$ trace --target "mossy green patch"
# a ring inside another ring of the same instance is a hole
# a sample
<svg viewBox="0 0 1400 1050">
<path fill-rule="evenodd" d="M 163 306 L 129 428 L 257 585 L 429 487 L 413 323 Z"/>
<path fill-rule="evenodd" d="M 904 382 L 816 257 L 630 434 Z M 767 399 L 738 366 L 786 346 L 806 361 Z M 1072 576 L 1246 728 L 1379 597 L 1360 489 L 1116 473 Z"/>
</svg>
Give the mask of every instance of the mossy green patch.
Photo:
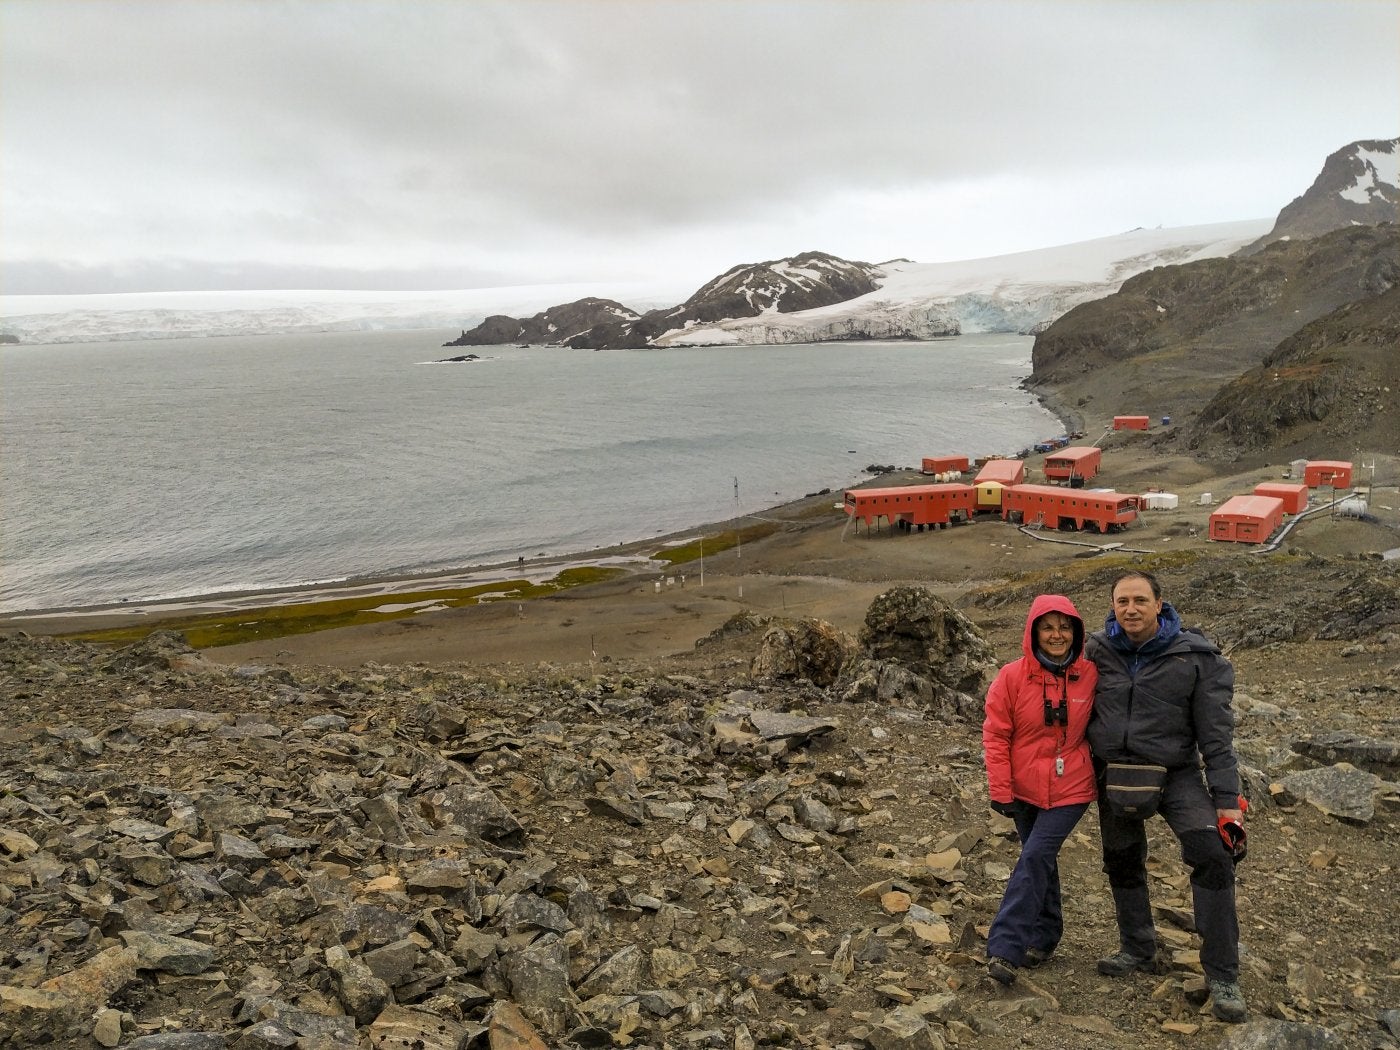
<svg viewBox="0 0 1400 1050">
<path fill-rule="evenodd" d="M 220 613 L 160 618 L 142 624 L 70 634 L 65 637 L 100 644 L 125 645 L 140 641 L 158 628 L 181 632 L 193 648 L 204 649 L 414 616 L 430 608 L 451 608 L 497 600 L 521 601 L 552 594 L 565 589 L 615 578 L 626 570 L 588 566 L 565 569 L 550 580 L 537 583 L 522 579 L 475 585 L 470 587 L 403 592 L 310 601 Z"/>
<path fill-rule="evenodd" d="M 675 565 L 696 561 L 706 554 L 716 554 L 747 542 L 759 540 L 777 531 L 780 525 L 772 522 L 763 522 L 754 525 L 704 536 L 688 543 L 662 549 L 652 554 L 652 559 Z"/>
</svg>

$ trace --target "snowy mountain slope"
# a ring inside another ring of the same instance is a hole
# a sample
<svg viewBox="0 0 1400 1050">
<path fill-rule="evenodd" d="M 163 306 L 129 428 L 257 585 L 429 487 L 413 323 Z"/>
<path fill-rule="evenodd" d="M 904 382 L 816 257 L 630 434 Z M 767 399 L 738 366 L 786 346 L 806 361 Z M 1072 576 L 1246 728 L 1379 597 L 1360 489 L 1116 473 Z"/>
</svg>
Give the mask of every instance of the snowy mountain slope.
<svg viewBox="0 0 1400 1050">
<path fill-rule="evenodd" d="M 1028 331 L 1055 319 L 1074 306 L 1113 293 L 1126 278 L 1154 267 L 1228 255 L 1269 229 L 1270 219 L 1169 229 L 1141 230 L 1069 245 L 969 261 L 923 264 L 900 260 L 881 264 L 876 290 L 845 301 L 795 313 L 780 313 L 772 307 L 753 317 L 730 318 L 707 324 L 693 324 L 658 335 L 652 342 L 656 346 L 767 344 L 844 339 L 928 338 L 962 332 Z"/>
<path fill-rule="evenodd" d="M 705 284 L 677 307 L 650 311 L 638 317 L 602 323 L 573 338 L 560 341 L 572 348 L 603 349 L 645 348 L 656 345 L 655 338 L 668 331 L 730 320 L 774 314 L 796 313 L 846 301 L 874 290 L 881 271 L 867 263 L 847 260 L 814 250 L 789 258 L 735 266 Z M 844 338 L 837 334 L 817 338 Z"/>
</svg>

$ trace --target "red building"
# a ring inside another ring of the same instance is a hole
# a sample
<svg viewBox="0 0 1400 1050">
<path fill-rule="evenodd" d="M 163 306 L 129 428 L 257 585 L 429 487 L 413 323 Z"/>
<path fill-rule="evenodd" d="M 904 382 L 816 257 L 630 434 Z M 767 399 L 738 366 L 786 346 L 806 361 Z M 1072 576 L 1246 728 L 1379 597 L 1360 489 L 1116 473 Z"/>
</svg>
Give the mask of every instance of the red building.
<svg viewBox="0 0 1400 1050">
<path fill-rule="evenodd" d="M 1083 482 L 1093 478 L 1100 472 L 1102 449 L 1090 446 L 1072 446 L 1046 455 L 1044 462 L 1044 472 L 1047 480 L 1073 484 L 1076 479 Z"/>
<path fill-rule="evenodd" d="M 1281 526 L 1284 513 L 1284 500 L 1272 496 L 1250 495 L 1239 495 L 1229 499 L 1210 515 L 1208 537 L 1212 540 L 1248 543 L 1263 543 Z"/>
<path fill-rule="evenodd" d="M 1025 467 L 1023 461 L 1008 459 L 992 459 L 985 462 L 978 472 L 974 480 L 974 484 L 982 484 L 988 482 L 996 482 L 1006 486 L 1022 484 L 1025 480 Z"/>
<path fill-rule="evenodd" d="M 1352 484 L 1353 463 L 1344 461 L 1319 461 L 1307 461 L 1304 472 L 1304 481 L 1310 487 L 1329 486 L 1335 488 L 1350 488 Z"/>
<path fill-rule="evenodd" d="M 1116 415 L 1113 419 L 1113 430 L 1129 429 L 1136 430 L 1148 430 L 1150 426 L 1150 417 L 1146 415 Z"/>
<path fill-rule="evenodd" d="M 1292 515 L 1300 513 L 1307 508 L 1309 493 L 1308 485 L 1300 483 L 1270 482 L 1257 484 L 1254 489 L 1254 495 L 1274 497 L 1283 501 L 1285 513 Z"/>
<path fill-rule="evenodd" d="M 907 530 L 946 525 L 956 521 L 969 521 L 973 515 L 975 503 L 975 490 L 971 485 L 954 483 L 878 488 L 854 489 L 846 491 L 844 509 L 849 516 L 865 522 L 867 527 L 883 518 L 897 527 Z"/>
<path fill-rule="evenodd" d="M 1138 518 L 1138 496 L 1105 490 L 1087 491 L 1046 485 L 1022 484 L 1004 489 L 1002 504 L 1003 520 L 1021 521 L 1028 524 L 1041 523 L 1045 528 L 1062 529 L 1084 529 L 1088 527 L 1101 533 L 1120 530 Z"/>
<path fill-rule="evenodd" d="M 923 457 L 922 461 L 921 474 L 940 474 L 950 472 L 966 472 L 969 468 L 969 458 L 965 456 L 951 456 Z"/>
</svg>

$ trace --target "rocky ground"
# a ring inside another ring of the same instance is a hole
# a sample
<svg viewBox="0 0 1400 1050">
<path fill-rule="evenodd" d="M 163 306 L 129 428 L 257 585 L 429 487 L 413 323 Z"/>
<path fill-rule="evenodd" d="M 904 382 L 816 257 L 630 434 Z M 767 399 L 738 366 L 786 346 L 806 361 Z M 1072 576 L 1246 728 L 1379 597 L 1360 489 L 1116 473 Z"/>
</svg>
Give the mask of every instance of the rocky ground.
<svg viewBox="0 0 1400 1050">
<path fill-rule="evenodd" d="M 1169 832 L 1153 826 L 1151 868 L 1162 943 L 1161 973 L 1119 981 L 1097 976 L 1093 959 L 1117 947 L 1092 810 L 1061 855 L 1068 933 L 1056 957 L 1007 991 L 987 979 L 982 963 L 985 933 L 1018 852 L 1010 822 L 988 811 L 980 749 L 978 677 L 1015 653 L 1029 595 L 1063 589 L 1095 620 L 1114 565 L 1062 551 L 1046 564 L 945 597 L 907 582 L 868 584 L 880 594 L 846 623 L 745 609 L 672 655 L 569 663 L 370 662 L 344 667 L 191 650 L 167 633 L 118 652 L 13 632 L 0 645 L 5 712 L 0 786 L 0 1046 L 129 1046 L 144 1050 L 598 1046 L 931 1048 L 1400 1047 L 1400 712 L 1400 581 L 1391 563 L 1349 552 L 1249 558 L 1218 548 L 1154 556 L 1172 599 L 1220 638 L 1239 668 L 1238 741 L 1252 803 L 1249 856 L 1238 872 L 1248 1024 L 1224 1026 L 1204 1006 L 1186 876 Z M 911 556 L 922 537 L 873 537 L 863 554 Z"/>
</svg>

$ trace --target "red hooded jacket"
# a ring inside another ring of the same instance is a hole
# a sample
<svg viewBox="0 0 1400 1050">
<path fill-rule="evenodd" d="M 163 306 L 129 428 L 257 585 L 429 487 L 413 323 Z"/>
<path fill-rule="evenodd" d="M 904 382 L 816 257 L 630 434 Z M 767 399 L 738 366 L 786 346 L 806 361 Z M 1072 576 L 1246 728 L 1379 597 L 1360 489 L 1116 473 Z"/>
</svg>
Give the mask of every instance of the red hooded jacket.
<svg viewBox="0 0 1400 1050">
<path fill-rule="evenodd" d="M 990 799 L 998 802 L 1025 801 L 1042 809 L 1096 800 L 1096 788 L 1085 731 L 1092 708 L 1097 674 L 1095 666 L 1082 655 L 1085 636 L 1082 619 L 1070 599 L 1061 595 L 1042 595 L 1035 598 L 1028 613 L 1022 642 L 1023 657 L 1002 667 L 987 692 L 983 733 L 984 757 L 988 775 Z M 1063 674 L 1053 673 L 1038 661 L 1033 650 L 1033 622 L 1049 612 L 1060 612 L 1075 621 L 1074 640 Z M 1055 709 L 1068 706 L 1068 724 L 1046 725 L 1046 704 Z M 1063 774 L 1056 774 L 1056 758 L 1063 759 Z"/>
</svg>

